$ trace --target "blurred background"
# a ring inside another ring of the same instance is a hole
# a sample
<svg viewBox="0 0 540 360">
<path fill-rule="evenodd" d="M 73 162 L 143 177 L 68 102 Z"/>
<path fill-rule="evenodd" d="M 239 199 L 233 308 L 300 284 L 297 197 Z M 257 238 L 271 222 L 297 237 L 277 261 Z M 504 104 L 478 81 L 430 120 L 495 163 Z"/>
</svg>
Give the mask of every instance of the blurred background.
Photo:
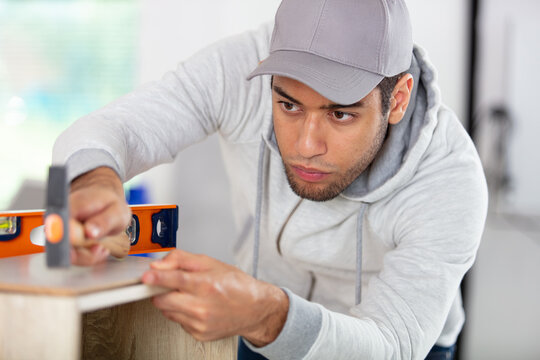
<svg viewBox="0 0 540 360">
<path fill-rule="evenodd" d="M 443 101 L 455 111 L 475 141 L 483 162 L 490 189 L 490 213 L 476 263 L 464 282 L 465 303 L 468 319 L 459 347 L 459 359 L 540 359 L 540 189 L 540 162 L 534 153 L 537 136 L 540 132 L 540 113 L 536 110 L 540 75 L 540 0 L 406 0 L 413 23 L 414 41 L 425 48 L 438 71 Z M 46 171 L 50 162 L 52 145 L 58 134 L 77 118 L 100 107 L 140 85 L 159 78 L 197 50 L 223 37 L 253 28 L 273 19 L 279 0 L 153 0 L 0 0 L 0 189 L 0 211 L 43 208 Z M 180 206 L 179 246 L 189 251 L 205 253 L 227 262 L 232 262 L 231 245 L 237 235 L 229 210 L 230 204 L 227 179 L 222 165 L 217 136 L 213 136 L 178 155 L 174 163 L 160 166 L 131 180 L 126 186 L 126 193 L 144 193 L 145 200 L 154 203 L 174 203 Z"/>
</svg>

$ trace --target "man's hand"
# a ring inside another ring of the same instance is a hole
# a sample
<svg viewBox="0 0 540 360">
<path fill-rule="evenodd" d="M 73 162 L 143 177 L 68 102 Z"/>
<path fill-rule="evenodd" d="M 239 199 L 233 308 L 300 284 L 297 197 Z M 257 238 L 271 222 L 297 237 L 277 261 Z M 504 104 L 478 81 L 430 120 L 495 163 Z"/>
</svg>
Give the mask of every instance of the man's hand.
<svg viewBox="0 0 540 360">
<path fill-rule="evenodd" d="M 71 183 L 70 208 L 71 217 L 83 223 L 85 237 L 91 239 L 98 239 L 106 236 L 118 234 L 126 228 L 131 218 L 131 212 L 125 200 L 122 183 L 119 177 L 111 168 L 101 167 L 81 175 Z"/>
<path fill-rule="evenodd" d="M 123 232 L 115 236 L 108 236 L 99 240 L 86 238 L 84 234 L 84 226 L 79 222 L 70 218 L 70 242 L 72 246 L 71 251 L 71 263 L 81 266 L 90 266 L 105 261 L 109 255 L 119 258 L 123 258 L 129 253 L 130 247 L 130 241 L 127 234 Z"/>
<path fill-rule="evenodd" d="M 168 318 L 181 324 L 183 328 L 198 340 L 203 341 L 214 340 L 233 335 L 240 335 L 256 346 L 263 346 L 275 340 L 286 321 L 289 304 L 288 296 L 280 288 L 253 278 L 235 267 L 203 255 L 196 255 L 180 250 L 174 250 L 163 259 L 150 264 L 152 269 L 143 275 L 143 283 L 165 287 L 175 290 L 169 293 L 154 297 L 153 303 Z"/>
<path fill-rule="evenodd" d="M 126 257 L 130 247 L 129 238 L 124 232 L 131 219 L 131 211 L 125 200 L 122 182 L 116 173 L 111 168 L 101 167 L 81 175 L 71 183 L 70 204 L 70 241 L 73 247 L 71 253 L 72 263 L 79 265 L 91 265 L 105 260 L 109 254 L 118 257 Z"/>
</svg>

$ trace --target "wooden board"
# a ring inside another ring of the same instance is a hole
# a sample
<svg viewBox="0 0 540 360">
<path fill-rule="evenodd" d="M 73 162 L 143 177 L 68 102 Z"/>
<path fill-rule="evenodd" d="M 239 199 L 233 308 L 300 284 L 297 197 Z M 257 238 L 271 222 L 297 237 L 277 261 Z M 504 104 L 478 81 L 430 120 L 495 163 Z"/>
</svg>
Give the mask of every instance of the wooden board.
<svg viewBox="0 0 540 360">
<path fill-rule="evenodd" d="M 199 342 L 182 329 L 181 325 L 165 318 L 159 310 L 153 306 L 150 299 L 145 299 L 81 314 L 77 305 L 77 297 L 0 292 L 0 359 L 5 360 L 38 359 L 44 360 L 103 359 L 128 360 L 161 359 L 233 360 L 237 359 L 237 345 L 238 338 L 234 336 L 219 340 L 207 342 Z"/>
<path fill-rule="evenodd" d="M 146 286 L 140 283 L 140 277 L 149 267 L 151 258 L 129 257 L 122 261 L 112 260 L 95 267 L 75 267 L 59 270 L 51 270 L 46 267 L 44 254 L 35 254 L 10 258 L 0 259 L 0 360 L 34 359 L 53 360 L 72 359 L 113 359 L 125 360 L 152 359 L 176 359 L 235 360 L 237 356 L 237 336 L 210 342 L 198 342 L 182 329 L 181 325 L 165 318 L 158 309 L 153 306 L 150 297 L 170 289 Z"/>
<path fill-rule="evenodd" d="M 149 265 L 153 260 L 149 258 L 139 257 L 127 257 L 122 260 L 111 258 L 104 263 L 90 267 L 72 266 L 66 269 L 50 269 L 45 265 L 45 253 L 41 253 L 0 259 L 0 292 L 4 291 L 65 296 L 71 296 L 89 293 L 141 283 L 141 275 L 149 269 Z"/>
<path fill-rule="evenodd" d="M 154 307 L 149 299 L 147 299 L 83 314 L 82 359 L 109 359 L 128 360 L 161 359 L 233 360 L 237 359 L 237 337 L 231 337 L 215 341 L 205 342 L 199 342 L 183 330 L 179 324 L 165 318 L 158 309 Z"/>
<path fill-rule="evenodd" d="M 159 295 L 171 291 L 170 289 L 156 286 L 150 286 L 143 284 L 136 284 L 118 288 L 110 289 L 76 296 L 77 307 L 81 313 L 84 313 L 132 302 L 150 298 L 156 295 Z"/>
<path fill-rule="evenodd" d="M 81 316 L 77 309 L 75 298 L 29 294 L 5 293 L 0 292 L 0 359 L 5 360 L 37 359 L 44 360 L 61 360 L 80 359 L 81 352 L 80 348 L 81 338 Z"/>
</svg>

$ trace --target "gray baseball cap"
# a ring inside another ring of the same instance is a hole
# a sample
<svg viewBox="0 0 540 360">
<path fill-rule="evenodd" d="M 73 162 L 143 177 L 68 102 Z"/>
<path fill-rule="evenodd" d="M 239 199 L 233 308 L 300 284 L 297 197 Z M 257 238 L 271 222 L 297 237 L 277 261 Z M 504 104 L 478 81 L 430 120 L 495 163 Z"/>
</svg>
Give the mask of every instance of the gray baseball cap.
<svg viewBox="0 0 540 360">
<path fill-rule="evenodd" d="M 411 65 L 413 47 L 411 26 L 408 11 L 403 0 L 283 0 L 275 16 L 275 23 L 270 46 L 270 53 L 247 78 L 249 79 L 261 75 L 277 75 L 291 78 L 303 83 L 331 101 L 345 105 L 354 103 L 360 100 L 373 90 L 384 77 L 396 75 L 407 70 Z"/>
</svg>

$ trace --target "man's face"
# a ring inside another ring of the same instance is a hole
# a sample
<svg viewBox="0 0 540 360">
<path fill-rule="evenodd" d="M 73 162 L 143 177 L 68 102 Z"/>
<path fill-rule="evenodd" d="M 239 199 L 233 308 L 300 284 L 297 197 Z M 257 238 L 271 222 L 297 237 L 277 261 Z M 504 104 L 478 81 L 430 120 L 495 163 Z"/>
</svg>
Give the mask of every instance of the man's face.
<svg viewBox="0 0 540 360">
<path fill-rule="evenodd" d="M 380 149 L 384 140 L 388 123 L 381 113 L 380 93 L 377 87 L 360 101 L 352 105 L 346 106 L 334 103 L 302 83 L 286 77 L 274 76 L 272 90 L 274 130 L 288 180 L 293 191 L 300 197 L 315 201 L 324 201 L 332 199 L 338 195 L 360 175 L 370 164 Z"/>
</svg>

